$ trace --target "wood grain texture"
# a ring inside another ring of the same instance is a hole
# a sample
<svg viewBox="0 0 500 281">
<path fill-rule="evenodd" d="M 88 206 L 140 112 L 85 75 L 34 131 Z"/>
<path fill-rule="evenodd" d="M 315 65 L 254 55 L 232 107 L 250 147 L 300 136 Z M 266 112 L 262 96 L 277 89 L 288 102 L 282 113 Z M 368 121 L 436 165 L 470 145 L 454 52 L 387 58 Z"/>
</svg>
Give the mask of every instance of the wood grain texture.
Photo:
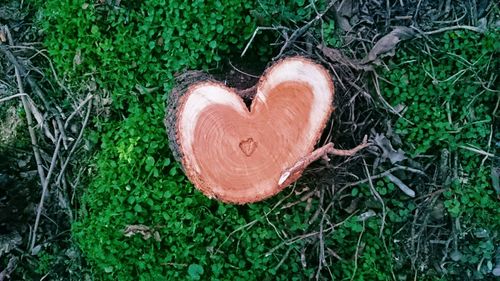
<svg viewBox="0 0 500 281">
<path fill-rule="evenodd" d="M 227 87 L 220 83 L 209 80 L 191 84 L 178 100 L 174 127 L 177 146 L 180 151 L 181 162 L 186 174 L 193 184 L 207 196 L 226 202 L 241 204 L 259 201 L 274 195 L 299 178 L 301 171 L 280 184 L 280 177 L 284 171 L 293 166 L 302 158 L 312 152 L 331 114 L 334 94 L 334 87 L 328 72 L 321 66 L 307 59 L 300 57 L 291 57 L 280 61 L 268 68 L 258 82 L 256 94 L 249 109 L 236 90 Z"/>
</svg>

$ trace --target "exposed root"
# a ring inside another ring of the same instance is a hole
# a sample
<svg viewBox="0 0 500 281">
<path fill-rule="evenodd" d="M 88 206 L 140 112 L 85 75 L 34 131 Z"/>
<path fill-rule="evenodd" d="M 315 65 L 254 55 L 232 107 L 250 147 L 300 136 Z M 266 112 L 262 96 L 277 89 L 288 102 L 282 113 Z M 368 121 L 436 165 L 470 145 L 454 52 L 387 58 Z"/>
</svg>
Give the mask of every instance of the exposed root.
<svg viewBox="0 0 500 281">
<path fill-rule="evenodd" d="M 280 185 L 286 182 L 288 178 L 294 175 L 303 171 L 313 162 L 321 158 L 329 160 L 327 156 L 329 154 L 337 156 L 351 156 L 355 154 L 359 151 L 371 145 L 371 144 L 367 142 L 367 136 L 364 137 L 363 143 L 350 150 L 340 150 L 334 148 L 334 144 L 330 142 L 322 147 L 317 149 L 310 154 L 304 157 L 297 162 L 291 167 L 284 171 L 281 176 L 279 182 Z"/>
</svg>

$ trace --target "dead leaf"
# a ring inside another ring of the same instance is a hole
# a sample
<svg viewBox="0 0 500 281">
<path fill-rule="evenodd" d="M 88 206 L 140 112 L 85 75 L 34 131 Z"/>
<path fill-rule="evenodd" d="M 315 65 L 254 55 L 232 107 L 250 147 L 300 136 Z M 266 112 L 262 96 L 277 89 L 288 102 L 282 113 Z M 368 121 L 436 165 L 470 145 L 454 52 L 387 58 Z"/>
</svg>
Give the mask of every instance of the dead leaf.
<svg viewBox="0 0 500 281">
<path fill-rule="evenodd" d="M 161 238 L 159 232 L 157 231 L 156 230 L 153 234 L 154 239 L 158 242 L 161 242 Z"/>
<path fill-rule="evenodd" d="M 31 251 L 31 255 L 35 256 L 38 255 L 38 254 L 41 250 L 42 249 L 42 245 L 38 245 L 34 247 Z"/>
<path fill-rule="evenodd" d="M 77 50 L 74 57 L 73 62 L 74 65 L 80 65 L 82 63 L 81 54 L 81 49 L 77 49 Z"/>
<path fill-rule="evenodd" d="M 391 139 L 391 140 L 396 146 L 400 146 L 402 145 L 402 141 L 399 135 L 393 130 L 391 122 L 388 120 L 386 121 L 387 131 L 387 137 Z"/>
<path fill-rule="evenodd" d="M 11 256 L 7 265 L 0 273 L 0 281 L 4 281 L 5 278 L 8 278 L 10 281 L 10 274 L 15 270 L 19 260 L 19 258 L 15 256 Z"/>
<path fill-rule="evenodd" d="M 344 32 L 348 32 L 352 30 L 352 27 L 349 21 L 349 19 L 353 16 L 354 12 L 354 8 L 353 5 L 352 0 L 348 0 L 346 1 L 341 1 L 339 5 L 336 9 L 337 13 L 336 14 L 336 20 L 338 25 Z"/>
<path fill-rule="evenodd" d="M 17 161 L 18 166 L 19 168 L 23 168 L 27 166 L 31 161 L 31 155 L 30 155 L 26 157 L 23 157 L 24 159 L 19 158 Z"/>
<path fill-rule="evenodd" d="M 19 246 L 22 242 L 22 238 L 20 234 L 16 231 L 14 232 L 0 235 L 0 257 L 4 256 L 3 255 L 8 253 L 13 249 Z"/>
<path fill-rule="evenodd" d="M 354 213 L 358 208 L 358 205 L 361 198 L 356 198 L 352 200 L 347 208 L 344 208 L 345 211 L 350 214 Z"/>
<path fill-rule="evenodd" d="M 450 253 L 450 257 L 453 261 L 457 262 L 458 261 L 462 258 L 463 254 L 459 251 L 456 248 L 454 251 Z"/>
<path fill-rule="evenodd" d="M 338 63 L 338 64 L 347 66 L 357 70 L 360 70 L 369 71 L 373 70 L 373 67 L 369 65 L 363 65 L 359 62 L 355 60 L 353 60 L 342 54 L 340 50 L 327 47 L 321 44 L 316 47 L 323 53 L 324 57 L 325 56 L 333 63 Z"/>
<path fill-rule="evenodd" d="M 28 96 L 27 97 L 27 98 L 29 109 L 33 115 L 38 124 L 40 128 L 51 141 L 55 143 L 56 141 L 55 137 L 54 136 L 50 131 L 48 126 L 46 126 L 45 117 L 38 109 L 34 101 Z"/>
<path fill-rule="evenodd" d="M 500 167 L 492 167 L 491 172 L 492 185 L 497 194 L 500 195 Z"/>
<path fill-rule="evenodd" d="M 370 210 L 367 211 L 359 215 L 358 220 L 359 221 L 365 221 L 370 218 L 376 216 L 376 212 L 370 209 Z"/>
<path fill-rule="evenodd" d="M 160 47 L 164 45 L 164 41 L 163 37 L 159 37 L 156 42 L 159 47 L 160 45 Z"/>
<path fill-rule="evenodd" d="M 365 62 L 371 62 L 376 60 L 380 56 L 385 54 L 394 55 L 395 50 L 396 46 L 399 42 L 413 38 L 415 35 L 415 31 L 409 27 L 397 26 L 388 34 L 379 39 L 372 49 L 371 49 Z"/>
<path fill-rule="evenodd" d="M 407 195 L 413 198 L 415 197 L 415 191 L 410 188 L 398 178 L 390 173 L 387 176 L 390 181 L 396 185 L 397 185 L 400 190 Z"/>
<path fill-rule="evenodd" d="M 91 92 L 93 92 L 97 90 L 97 83 L 93 80 L 92 80 L 88 83 L 87 87 L 88 85 L 88 90 Z"/>
<path fill-rule="evenodd" d="M 124 231 L 123 229 L 124 236 L 129 237 L 138 234 L 142 235 L 143 239 L 146 240 L 154 236 L 155 240 L 160 240 L 160 238 L 159 234 L 155 231 L 153 232 L 151 228 L 145 225 L 127 225 L 125 229 Z"/>
<path fill-rule="evenodd" d="M 0 42 L 5 43 L 3 42 L 7 42 L 7 39 L 4 31 L 2 30 L 4 29 L 0 29 Z"/>
<path fill-rule="evenodd" d="M 404 151 L 400 149 L 396 150 L 394 149 L 391 143 L 384 134 L 376 134 L 374 138 L 373 137 L 373 142 L 376 146 L 382 150 L 382 153 L 381 157 L 383 162 L 384 160 L 388 159 L 390 160 L 392 164 L 403 161 L 404 160 L 408 157 L 404 156 L 405 152 Z"/>
</svg>

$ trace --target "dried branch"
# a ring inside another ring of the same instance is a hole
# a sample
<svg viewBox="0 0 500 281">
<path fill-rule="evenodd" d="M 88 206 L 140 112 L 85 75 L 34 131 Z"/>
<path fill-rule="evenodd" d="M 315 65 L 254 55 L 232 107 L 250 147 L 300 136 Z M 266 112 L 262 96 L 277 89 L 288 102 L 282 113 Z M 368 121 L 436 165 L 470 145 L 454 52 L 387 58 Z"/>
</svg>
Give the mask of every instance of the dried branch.
<svg viewBox="0 0 500 281">
<path fill-rule="evenodd" d="M 378 179 L 387 176 L 393 172 L 401 170 L 403 171 L 407 171 L 422 175 L 423 176 L 427 176 L 424 172 L 417 169 L 412 168 L 404 166 L 397 166 L 378 174 L 374 175 L 369 178 L 365 179 L 355 182 L 347 184 L 339 191 L 339 193 L 345 189 L 345 188 L 362 184 L 368 182 L 368 181 Z"/>
<path fill-rule="evenodd" d="M 40 200 L 40 202 L 38 206 L 37 211 L 35 223 L 32 233 L 31 244 L 29 250 L 32 251 L 35 245 L 36 239 L 36 234 L 39 223 L 40 217 L 43 207 L 45 198 L 50 180 L 51 177 L 57 162 L 57 158 L 59 153 L 60 148 L 60 144 L 62 140 L 62 135 L 59 135 L 58 141 L 57 141 L 55 150 L 53 154 L 49 170 L 47 174 L 47 176 L 42 187 L 42 194 Z"/>
<path fill-rule="evenodd" d="M 45 170 L 44 172 L 42 161 L 38 144 L 33 125 L 32 115 L 28 101 L 27 96 L 24 90 L 18 63 L 15 58 L 10 62 L 14 61 L 13 65 L 14 65 L 15 74 L 18 87 L 19 94 L 20 94 L 24 110 L 25 110 L 28 129 L 34 154 L 38 172 L 42 186 L 44 186 L 46 181 Z M 14 44 L 9 28 L 7 26 L 3 26 L 8 39 L 9 44 L 12 45 Z M 9 58 L 10 56 L 8 50 L 2 45 L 0 45 L 0 50 Z"/>
<path fill-rule="evenodd" d="M 16 94 L 3 98 L 0 99 L 0 103 L 3 102 L 7 101 L 11 99 L 13 99 L 17 97 L 27 96 L 27 94 L 23 93 L 18 93 L 20 94 Z"/>
<path fill-rule="evenodd" d="M 4 281 L 6 279 L 4 278 L 9 278 L 11 273 L 15 270 L 16 267 L 18 262 L 18 258 L 16 257 L 11 257 L 5 269 L 0 272 L 0 281 Z"/>
<path fill-rule="evenodd" d="M 69 123 L 75 115 L 79 112 L 82 107 L 94 97 L 92 94 L 89 94 L 85 100 L 79 104 L 75 110 L 71 113 L 65 121 L 64 126 L 64 128 L 67 128 L 69 124 Z"/>
<path fill-rule="evenodd" d="M 71 157 L 75 150 L 77 146 L 81 140 L 83 136 L 84 129 L 85 129 L 89 119 L 91 110 L 92 108 L 92 103 L 89 103 L 89 104 L 85 118 L 83 122 L 82 128 L 80 130 L 79 134 L 70 151 L 62 167 L 58 177 L 56 181 L 56 185 L 60 185 L 59 184 L 66 168 L 71 158 Z"/>
<path fill-rule="evenodd" d="M 68 149 L 67 139 L 62 121 L 61 114 L 58 110 L 53 110 L 39 86 L 31 76 L 27 74 L 27 72 L 24 68 L 18 61 L 12 52 L 4 46 L 0 44 L 0 49 L 6 56 L 10 63 L 14 65 L 16 72 L 16 78 L 19 74 L 19 77 L 24 76 L 34 93 L 39 97 L 43 104 L 46 109 L 52 111 L 55 117 L 58 128 L 63 138 L 63 142 L 65 149 Z M 8 38 L 10 46 L 14 46 L 14 44 L 10 31 L 6 25 L 4 28 Z"/>
<path fill-rule="evenodd" d="M 380 230 L 379 237 L 382 237 L 383 231 L 385 225 L 386 209 L 385 204 L 379 193 L 378 193 L 373 184 L 366 161 L 363 159 L 364 168 L 366 175 L 368 179 L 370 190 L 374 197 L 381 203 L 382 207 L 383 214 L 382 215 L 382 221 Z"/>
<path fill-rule="evenodd" d="M 354 268 L 353 273 L 351 277 L 350 281 L 354 280 L 354 278 L 356 274 L 358 266 L 358 258 L 361 241 L 363 235 L 365 231 L 365 223 L 366 222 L 362 221 L 363 228 L 358 238 L 355 254 L 354 259 Z"/>
</svg>

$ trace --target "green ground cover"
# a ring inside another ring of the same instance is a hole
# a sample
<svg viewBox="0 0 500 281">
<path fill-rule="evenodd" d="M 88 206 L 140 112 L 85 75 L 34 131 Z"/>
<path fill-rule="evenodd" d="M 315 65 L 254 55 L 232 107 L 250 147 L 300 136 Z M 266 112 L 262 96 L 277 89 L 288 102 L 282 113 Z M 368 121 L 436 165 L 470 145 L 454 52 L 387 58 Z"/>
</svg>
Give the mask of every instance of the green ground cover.
<svg viewBox="0 0 500 281">
<path fill-rule="evenodd" d="M 188 4 L 177 1 L 125 1 L 118 7 L 99 2 L 49 0 L 41 6 L 38 21 L 44 29 L 44 41 L 56 69 L 70 87 L 79 88 L 94 84 L 101 99 L 110 98 L 109 112 L 93 118 L 93 128 L 85 137 L 97 153 L 90 159 L 78 216 L 71 229 L 72 237 L 88 263 L 88 268 L 65 266 L 75 271 L 85 271 L 96 280 L 301 280 L 313 278 L 343 280 L 406 280 L 418 275 L 418 280 L 453 280 L 459 276 L 486 278 L 495 264 L 495 251 L 499 244 L 500 214 L 497 195 L 491 184 L 492 157 L 484 157 L 498 152 L 498 102 L 497 79 L 499 40 L 498 30 L 492 29 L 483 34 L 460 30 L 409 41 L 401 45 L 394 57 L 383 59 L 387 66 L 378 68 L 381 95 L 405 118 L 392 115 L 387 119 L 400 142 L 394 145 L 402 149 L 410 160 L 420 165 L 428 177 L 399 176 L 417 193 L 417 198 L 411 198 L 402 193 L 394 182 L 384 177 L 373 181 L 373 188 L 380 195 L 383 205 L 374 197 L 372 187 L 368 182 L 348 189 L 349 198 L 359 201 L 358 209 L 351 214 L 335 206 L 329 209 L 330 228 L 322 240 L 324 248 L 334 252 L 323 262 L 318 260 L 318 222 L 310 223 L 322 199 L 313 196 L 310 201 L 299 199 L 306 193 L 300 183 L 261 203 L 242 206 L 228 205 L 207 199 L 189 183 L 169 151 L 164 126 L 165 102 L 172 87 L 174 75 L 187 69 L 221 70 L 228 58 L 237 58 L 257 26 L 276 24 L 296 27 L 300 22 L 311 19 L 325 5 L 318 3 L 315 8 L 305 1 L 282 1 L 278 4 L 271 1 L 193 1 Z M 248 55 L 261 58 L 264 66 L 276 50 L 269 46 L 275 39 L 266 32 L 254 42 Z M 58 259 L 62 248 L 43 250 L 38 259 L 38 274 L 44 274 L 65 262 Z M 335 32 L 336 26 L 332 20 L 314 30 L 317 35 L 326 36 L 327 46 L 342 48 L 342 38 Z M 140 225 L 148 226 L 143 232 L 128 236 L 125 228 Z M 445 271 L 437 269 L 445 252 Z M 386 112 L 382 106 L 373 105 L 372 111 Z M 429 240 L 441 240 L 446 244 L 430 244 Z M 299 200 L 298 204 L 288 208 L 282 206 Z M 388 167 L 381 165 L 377 173 Z"/>
</svg>

